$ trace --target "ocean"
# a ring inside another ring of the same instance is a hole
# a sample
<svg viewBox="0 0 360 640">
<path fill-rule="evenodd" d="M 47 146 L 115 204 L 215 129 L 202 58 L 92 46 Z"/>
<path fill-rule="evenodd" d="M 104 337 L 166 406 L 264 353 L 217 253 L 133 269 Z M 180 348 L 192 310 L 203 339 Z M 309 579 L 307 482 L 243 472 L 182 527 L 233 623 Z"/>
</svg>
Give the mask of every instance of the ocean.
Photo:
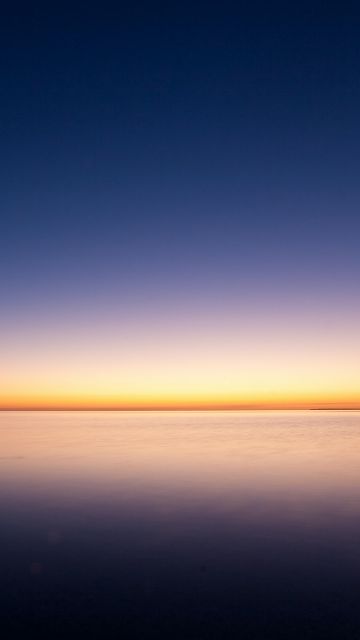
<svg viewBox="0 0 360 640">
<path fill-rule="evenodd" d="M 360 411 L 114 412 L 0 412 L 0 612 L 4 638 L 98 638 L 196 640 L 216 639 L 285 640 L 333 638 L 356 640 L 360 635 Z"/>
</svg>

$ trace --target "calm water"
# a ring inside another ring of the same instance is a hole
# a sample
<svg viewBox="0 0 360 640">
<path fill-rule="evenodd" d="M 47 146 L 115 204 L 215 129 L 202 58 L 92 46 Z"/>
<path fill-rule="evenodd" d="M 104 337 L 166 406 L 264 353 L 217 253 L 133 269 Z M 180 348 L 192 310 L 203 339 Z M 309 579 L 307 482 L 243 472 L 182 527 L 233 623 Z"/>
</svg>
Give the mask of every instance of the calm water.
<svg viewBox="0 0 360 640">
<path fill-rule="evenodd" d="M 321 638 L 359 639 L 360 630 L 360 412 L 324 412 L 132 413 L 122 412 L 4 413 L 0 413 L 0 511 L 1 625 L 7 627 L 7 638 L 27 637 L 62 638 L 168 638 L 172 640 L 238 639 L 265 640 Z"/>
</svg>

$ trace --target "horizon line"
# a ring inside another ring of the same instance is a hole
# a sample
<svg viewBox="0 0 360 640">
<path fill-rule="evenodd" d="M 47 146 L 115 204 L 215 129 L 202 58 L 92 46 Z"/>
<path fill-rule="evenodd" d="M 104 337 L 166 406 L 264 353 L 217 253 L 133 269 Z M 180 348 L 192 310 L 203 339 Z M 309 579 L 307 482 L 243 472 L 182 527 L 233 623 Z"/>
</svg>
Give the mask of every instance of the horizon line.
<svg viewBox="0 0 360 640">
<path fill-rule="evenodd" d="M 346 406 L 340 404 L 336 406 L 326 405 L 321 406 L 297 405 L 250 405 L 228 406 L 196 406 L 168 407 L 160 406 L 136 407 L 132 406 L 126 407 L 107 406 L 102 407 L 84 406 L 23 406 L 19 407 L 13 406 L 8 406 L 0 407 L 0 412 L 28 412 L 32 411 L 37 412 L 79 412 L 83 411 L 90 412 L 175 412 L 203 412 L 201 411 L 209 412 L 224 411 L 228 412 L 235 411 L 335 411 L 360 411 L 360 405 Z"/>
</svg>

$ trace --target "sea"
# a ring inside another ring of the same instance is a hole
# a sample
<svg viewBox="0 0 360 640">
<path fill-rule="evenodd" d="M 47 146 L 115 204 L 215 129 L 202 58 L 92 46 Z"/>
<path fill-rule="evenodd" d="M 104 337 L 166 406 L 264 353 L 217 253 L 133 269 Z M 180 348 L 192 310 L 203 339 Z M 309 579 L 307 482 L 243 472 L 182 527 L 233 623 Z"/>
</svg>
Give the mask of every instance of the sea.
<svg viewBox="0 0 360 640">
<path fill-rule="evenodd" d="M 64 639 L 94 638 L 194 640 L 292 640 L 323 639 L 358 640 L 360 631 L 360 411 L 328 411 L 96 412 L 0 412 L 0 624 L 3 639 L 31 638 Z"/>
</svg>

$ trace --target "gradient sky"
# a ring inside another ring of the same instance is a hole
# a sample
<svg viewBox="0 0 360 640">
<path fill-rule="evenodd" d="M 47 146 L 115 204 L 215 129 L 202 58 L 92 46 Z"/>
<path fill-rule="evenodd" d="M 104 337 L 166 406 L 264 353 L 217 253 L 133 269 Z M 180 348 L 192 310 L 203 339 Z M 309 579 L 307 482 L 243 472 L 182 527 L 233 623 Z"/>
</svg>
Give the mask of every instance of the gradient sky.
<svg viewBox="0 0 360 640">
<path fill-rule="evenodd" d="M 339 5 L 336 12 L 317 3 L 291 3 L 283 10 L 271 3 L 167 3 L 89 4 L 77 10 L 65 4 L 18 5 L 1 19 L 0 319 L 0 408 L 33 407 L 360 406 L 360 143 L 360 16 Z"/>
</svg>

